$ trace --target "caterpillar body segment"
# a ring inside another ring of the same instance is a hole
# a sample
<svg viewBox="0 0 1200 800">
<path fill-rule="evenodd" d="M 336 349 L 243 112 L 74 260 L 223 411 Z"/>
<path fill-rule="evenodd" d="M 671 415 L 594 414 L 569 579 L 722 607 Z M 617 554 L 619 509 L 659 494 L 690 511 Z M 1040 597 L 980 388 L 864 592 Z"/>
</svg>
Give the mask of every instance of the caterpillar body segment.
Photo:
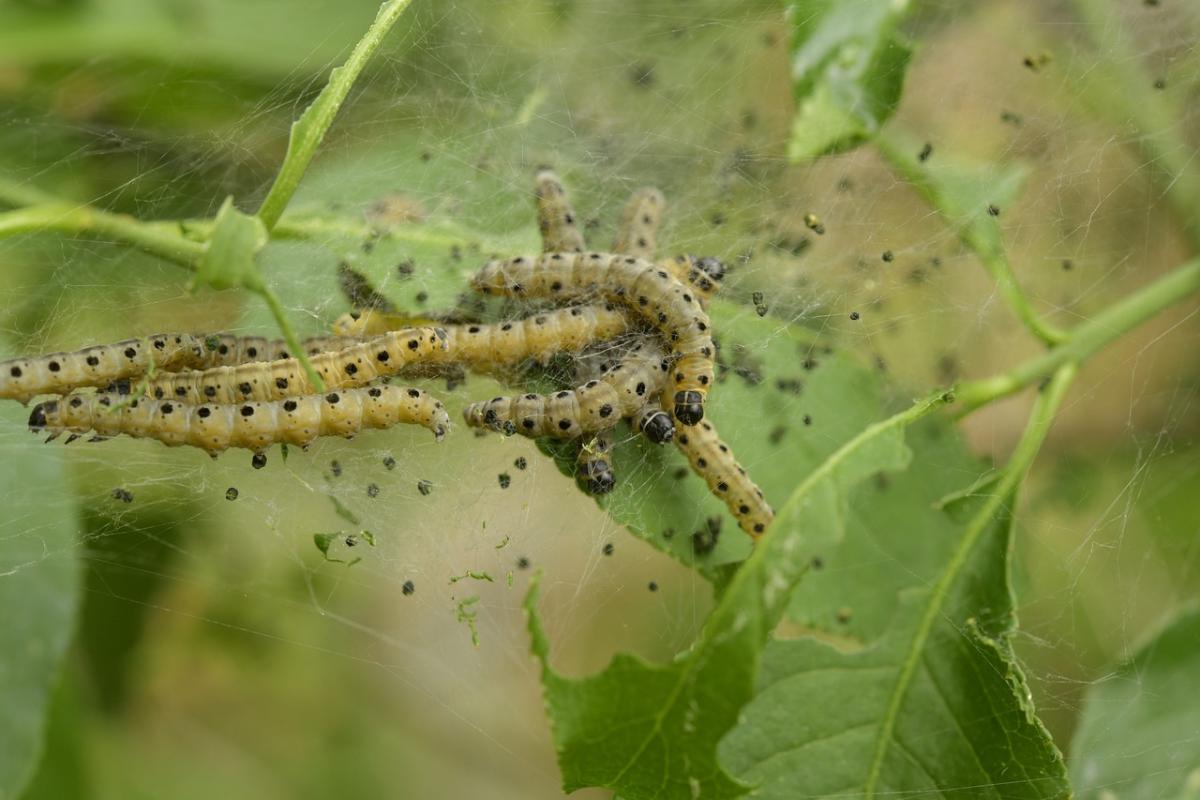
<svg viewBox="0 0 1200 800">
<path fill-rule="evenodd" d="M 535 192 L 538 224 L 543 246 L 543 252 L 582 252 L 585 248 L 584 239 L 575 213 L 565 189 L 557 175 L 552 170 L 541 170 L 535 178 Z"/>
<path fill-rule="evenodd" d="M 638 345 L 631 353 L 602 374 L 600 378 L 591 380 L 574 390 L 563 390 L 547 395 L 531 394 L 498 398 L 469 405 L 464 411 L 464 418 L 471 427 L 484 427 L 534 438 L 543 437 L 571 439 L 613 428 L 621 419 L 637 417 L 637 422 L 654 422 L 650 430 L 656 433 L 660 430 L 657 415 L 639 414 L 661 390 L 669 365 L 660 350 L 650 345 Z"/>
<path fill-rule="evenodd" d="M 287 397 L 313 394 L 315 390 L 298 359 L 291 358 L 265 362 L 257 362 L 176 373 L 167 373 L 155 377 L 146 384 L 146 394 L 156 399 L 172 399 L 193 404 L 214 403 L 235 403 L 247 400 L 271 401 Z M 446 334 L 441 328 L 421 327 L 392 332 L 342 349 L 320 353 L 310 358 L 310 363 L 321 376 L 327 389 L 362 386 L 377 378 L 395 375 L 408 364 L 443 361 L 447 348 Z"/>
<path fill-rule="evenodd" d="M 359 311 L 348 312 L 338 317 L 330 328 L 335 337 L 371 337 L 411 327 L 434 327 L 445 324 L 449 320 L 432 318 L 439 315 L 417 315 L 385 311 L 377 309 L 367 309 Z M 444 316 L 456 316 L 448 314 Z"/>
<path fill-rule="evenodd" d="M 422 390 L 394 385 L 359 389 L 348 389 L 275 401 L 250 401 L 232 404 L 218 403 L 192 405 L 171 400 L 135 398 L 100 392 L 74 394 L 33 407 L 28 426 L 35 432 L 49 431 L 53 437 L 65 431 L 77 435 L 92 432 L 101 437 L 121 435 L 157 440 L 170 446 L 191 445 L 214 455 L 234 446 L 259 451 L 279 442 L 305 447 L 319 436 L 352 437 L 362 430 L 387 428 L 403 423 L 420 425 L 431 430 L 440 441 L 449 429 L 450 420 L 441 402 Z"/>
<path fill-rule="evenodd" d="M 737 520 L 740 527 L 753 538 L 761 536 L 774 518 L 774 513 L 761 491 L 735 459 L 730 449 L 720 438 L 710 421 L 703 421 L 681 431 L 675 438 L 676 445 L 687 458 L 693 471 L 704 479 L 711 493 L 723 501 Z"/>
<path fill-rule="evenodd" d="M 242 336 L 224 333 L 201 336 L 204 351 L 197 359 L 188 359 L 180 363 L 178 367 L 192 369 L 207 369 L 222 366 L 232 366 L 254 362 L 285 360 L 293 356 L 285 340 L 253 336 Z M 307 338 L 300 342 L 305 354 L 311 357 L 327 351 L 342 349 L 362 342 L 364 337 L 334 335 Z"/>
<path fill-rule="evenodd" d="M 587 253 L 550 253 L 537 257 L 523 256 L 490 262 L 472 277 L 472 287 L 481 293 L 520 297 L 567 299 L 598 295 L 622 303 L 638 314 L 663 334 L 677 360 L 673 368 L 668 392 L 673 402 L 672 411 L 676 419 L 685 425 L 694 425 L 703 418 L 705 397 L 713 381 L 713 347 L 708 316 L 690 286 L 680 282 L 670 272 L 648 261 L 629 256 L 591 252 Z"/>
<path fill-rule="evenodd" d="M 0 362 L 0 398 L 9 398 L 24 402 L 40 394 L 63 394 L 79 387 L 104 386 L 116 381 L 145 374 L 152 367 L 165 370 L 180 368 L 203 357 L 204 350 L 203 337 L 190 334 L 156 334 L 142 339 L 130 339 L 110 344 L 94 346 L 71 352 L 56 353 L 32 358 L 21 358 Z"/>
<path fill-rule="evenodd" d="M 661 191 L 653 187 L 644 187 L 634 191 L 622 211 L 612 249 L 614 252 L 630 255 L 647 260 L 652 259 L 657 248 L 657 238 L 666 204 L 665 198 Z"/>
<path fill-rule="evenodd" d="M 578 352 L 594 342 L 611 339 L 624 333 L 630 328 L 630 319 L 623 311 L 611 304 L 589 304 L 556 309 L 511 322 L 446 326 L 448 347 L 445 357 L 477 371 L 493 373 L 500 372 L 531 359 L 543 363 L 559 352 Z"/>
</svg>

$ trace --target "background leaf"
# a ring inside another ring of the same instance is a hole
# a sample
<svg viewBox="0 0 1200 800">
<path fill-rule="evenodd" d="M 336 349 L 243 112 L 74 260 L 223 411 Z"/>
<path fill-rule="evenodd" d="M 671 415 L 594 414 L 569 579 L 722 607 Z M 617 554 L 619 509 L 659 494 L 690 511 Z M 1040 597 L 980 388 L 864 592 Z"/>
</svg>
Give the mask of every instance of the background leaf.
<svg viewBox="0 0 1200 800">
<path fill-rule="evenodd" d="M 822 2 L 791 3 L 788 8 L 793 38 L 791 51 L 793 91 L 797 106 L 788 147 L 789 158 L 796 162 L 852 148 L 877 133 L 896 110 L 903 87 L 904 78 L 912 52 L 910 46 L 896 28 L 910 10 L 909 0 L 826 0 Z"/>
<path fill-rule="evenodd" d="M 1180 615 L 1144 645 L 1128 662 L 1098 680 L 1087 692 L 1079 727 L 1071 747 L 1072 782 L 1079 798 L 1185 798 L 1195 796 L 1200 775 L 1200 708 L 1194 692 L 1196 676 L 1200 670 L 1200 610 L 1193 608 Z"/>
<path fill-rule="evenodd" d="M 882 637 L 870 643 L 809 638 L 773 641 L 766 649 L 757 695 L 722 746 L 721 757 L 737 777 L 755 784 L 758 797 L 923 795 L 1058 798 L 1067 794 L 1065 770 L 1058 750 L 1034 712 L 1027 685 L 1010 643 L 1015 627 L 1008 573 L 1011 521 L 1007 507 L 1012 498 L 992 495 L 976 503 L 978 510 L 945 557 L 940 573 L 933 582 L 918 572 L 895 569 L 910 580 Z M 906 530 L 886 526 L 888 535 L 910 537 L 931 534 L 920 527 Z M 937 468 L 930 462 L 915 462 L 909 470 L 918 474 Z M 843 581 L 826 583 L 826 593 L 841 596 Z"/>
<path fill-rule="evenodd" d="M 0 447 L 6 455 L 0 461 L 0 483 L 5 489 L 5 512 L 0 517 L 0 606 L 8 611 L 0 632 L 0 740 L 0 798 L 16 797 L 32 775 L 41 753 L 50 698 L 59 677 L 61 660 L 75 628 L 80 576 L 75 560 L 76 510 L 62 464 L 62 453 L 56 448 L 44 447 L 23 428 L 27 411 L 8 403 L 0 411 Z"/>
</svg>

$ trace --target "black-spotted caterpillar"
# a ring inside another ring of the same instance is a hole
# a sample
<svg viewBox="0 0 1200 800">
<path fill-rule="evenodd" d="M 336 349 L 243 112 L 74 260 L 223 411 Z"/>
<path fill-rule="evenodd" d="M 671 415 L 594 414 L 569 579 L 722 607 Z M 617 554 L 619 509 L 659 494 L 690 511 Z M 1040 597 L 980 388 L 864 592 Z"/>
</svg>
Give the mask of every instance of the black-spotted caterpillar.
<svg viewBox="0 0 1200 800">
<path fill-rule="evenodd" d="M 742 529 L 755 538 L 763 534 L 774 517 L 773 511 L 761 491 L 735 459 L 730 449 L 720 438 L 710 421 L 702 421 L 697 425 L 680 431 L 674 441 L 687 458 L 694 472 L 704 478 L 712 494 L 720 498 L 734 515 Z"/>
<path fill-rule="evenodd" d="M 0 362 L 0 396 L 25 402 L 35 396 L 47 394 L 61 394 L 83 387 L 104 387 L 141 376 L 152 370 L 170 372 L 187 369 L 205 369 L 219 366 L 289 358 L 287 346 L 283 340 L 260 337 L 244 337 L 223 333 L 204 335 L 181 333 L 171 333 L 92 346 L 75 351 Z M 356 342 L 354 338 L 332 336 L 307 339 L 301 343 L 308 355 L 345 347 Z"/>
<path fill-rule="evenodd" d="M 536 257 L 523 256 L 490 262 L 472 277 L 472 286 L 479 292 L 509 296 L 564 299 L 600 294 L 633 310 L 665 335 L 676 361 L 672 369 L 670 392 L 674 417 L 686 425 L 694 425 L 703 418 L 705 398 L 713 380 L 713 347 L 708 316 L 691 289 L 666 270 L 648 261 L 630 256 L 592 252 L 588 253 L 551 253 Z"/>
<path fill-rule="evenodd" d="M 146 394 L 157 399 L 169 399 L 196 404 L 207 403 L 236 403 L 245 400 L 271 400 L 313 394 L 315 389 L 298 360 L 291 358 L 265 362 L 254 362 L 208 369 L 156 375 L 146 383 Z M 327 389 L 362 386 L 380 377 L 396 375 L 408 364 L 445 362 L 448 347 L 445 332 L 436 328 L 409 328 L 370 339 L 346 348 L 319 353 L 310 358 L 310 363 L 322 378 Z"/>
<path fill-rule="evenodd" d="M 190 445 L 215 455 L 233 446 L 260 452 L 277 442 L 305 447 L 319 436 L 339 436 L 350 438 L 362 430 L 388 428 L 398 424 L 416 424 L 429 428 L 440 441 L 449 429 L 450 422 L 442 403 L 421 389 L 391 386 L 361 389 L 349 389 L 266 402 L 192 404 L 100 392 L 78 393 L 34 406 L 28 424 L 34 432 L 50 431 L 52 438 L 67 431 L 74 438 L 90 432 L 101 438 L 122 435 L 157 440 L 171 446 Z"/>
<path fill-rule="evenodd" d="M 564 390 L 548 395 L 528 394 L 512 397 L 499 397 L 469 405 L 463 411 L 464 418 L 471 427 L 485 427 L 534 438 L 545 437 L 572 439 L 613 428 L 621 419 L 628 418 L 635 429 L 657 443 L 668 441 L 675 431 L 669 416 L 660 409 L 654 401 L 660 391 L 669 366 L 660 349 L 646 341 L 635 346 L 628 355 L 597 379 L 591 380 L 574 390 Z"/>
</svg>

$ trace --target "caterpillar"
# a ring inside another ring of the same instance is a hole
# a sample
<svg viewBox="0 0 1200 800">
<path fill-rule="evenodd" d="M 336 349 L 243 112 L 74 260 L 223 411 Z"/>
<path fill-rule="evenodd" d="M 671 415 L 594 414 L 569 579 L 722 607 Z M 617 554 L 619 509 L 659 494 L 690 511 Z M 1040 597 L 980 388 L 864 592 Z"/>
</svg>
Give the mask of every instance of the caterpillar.
<svg viewBox="0 0 1200 800">
<path fill-rule="evenodd" d="M 657 443 L 666 443 L 675 433 L 669 416 L 651 401 L 659 393 L 669 366 L 661 351 L 647 343 L 636 345 L 627 356 L 597 379 L 591 380 L 574 390 L 563 390 L 550 395 L 526 394 L 514 397 L 498 397 L 466 406 L 462 415 L 470 427 L 490 428 L 533 438 L 546 437 L 569 439 L 610 429 L 624 418 L 629 418 L 634 429 Z"/>
<path fill-rule="evenodd" d="M 32 358 L 21 358 L 0 362 L 0 398 L 12 398 L 23 403 L 40 394 L 62 394 L 78 387 L 103 386 L 115 381 L 144 374 L 153 366 L 158 369 L 175 369 L 202 358 L 204 351 L 203 337 L 187 334 L 157 334 L 141 339 L 130 339 L 106 345 L 98 345 L 71 352 L 60 352 Z"/>
<path fill-rule="evenodd" d="M 665 206 L 665 196 L 655 187 L 645 187 L 635 191 L 628 200 L 622 212 L 613 245 L 613 251 L 645 259 L 652 259 L 657 247 L 657 236 Z"/>
<path fill-rule="evenodd" d="M 708 421 L 702 421 L 677 435 L 674 442 L 687 458 L 693 471 L 705 480 L 711 493 L 723 501 L 738 521 L 739 526 L 754 539 L 763 534 L 775 515 L 759 488 L 737 462 L 728 446 L 722 442 L 713 425 Z"/>
<path fill-rule="evenodd" d="M 183 360 L 177 367 L 192 369 L 206 369 L 222 366 L 233 366 L 251 362 L 282 360 L 292 358 L 285 340 L 253 336 L 241 336 L 225 333 L 202 335 L 203 352 L 199 358 Z M 341 349 L 362 342 L 364 337 L 333 335 L 307 338 L 300 342 L 305 354 L 311 357 L 328 351 Z"/>
<path fill-rule="evenodd" d="M 539 172 L 535 179 L 535 190 L 538 225 L 543 245 L 543 252 L 582 252 L 585 248 L 584 240 L 578 225 L 577 218 L 561 182 L 553 171 L 545 169 Z"/>
<path fill-rule="evenodd" d="M 599 293 L 634 310 L 665 335 L 676 358 L 669 390 L 673 403 L 672 411 L 676 419 L 686 425 L 695 425 L 703 418 L 705 397 L 713 380 L 713 348 L 708 317 L 689 287 L 655 264 L 632 256 L 593 252 L 589 253 L 550 253 L 534 258 L 523 256 L 490 262 L 472 277 L 472 287 L 482 293 L 521 297 L 567 298 Z"/>
<path fill-rule="evenodd" d="M 214 455 L 234 446 L 261 452 L 276 441 L 304 447 L 320 436 L 339 436 L 350 438 L 363 429 L 382 429 L 406 422 L 430 428 L 440 442 L 450 427 L 449 418 L 441 402 L 420 389 L 391 386 L 382 386 L 289 398 L 278 401 L 190 405 L 169 400 L 131 398 L 104 392 L 75 393 L 60 399 L 36 404 L 30 415 L 28 425 L 33 432 L 50 431 L 52 439 L 64 432 L 72 434 L 68 442 L 90 431 L 101 437 L 121 435 L 154 439 L 171 446 L 190 445 Z"/>
<path fill-rule="evenodd" d="M 313 394 L 315 389 L 297 359 L 290 358 L 266 362 L 256 362 L 154 376 L 146 385 L 146 394 L 157 399 L 172 398 L 178 401 L 196 404 L 209 403 L 235 403 L 247 400 L 270 400 Z M 439 328 L 419 327 L 392 332 L 342 349 L 319 353 L 309 360 L 313 367 L 320 375 L 328 388 L 363 386 L 378 377 L 395 375 L 407 364 L 444 360 L 447 343 L 446 332 Z"/>
<path fill-rule="evenodd" d="M 594 495 L 605 494 L 615 489 L 616 479 L 612 464 L 612 450 L 614 446 L 614 437 L 612 428 L 599 432 L 586 443 L 581 443 L 577 454 L 576 473 L 577 480 L 587 493 Z"/>
</svg>

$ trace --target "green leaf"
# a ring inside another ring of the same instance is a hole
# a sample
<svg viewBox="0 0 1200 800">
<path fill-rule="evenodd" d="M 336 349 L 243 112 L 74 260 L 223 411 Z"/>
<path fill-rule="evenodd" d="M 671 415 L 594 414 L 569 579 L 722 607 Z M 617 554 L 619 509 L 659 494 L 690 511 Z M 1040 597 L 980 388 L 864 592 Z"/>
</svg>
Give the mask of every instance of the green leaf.
<svg viewBox="0 0 1200 800">
<path fill-rule="evenodd" d="M 257 254 L 266 244 L 269 237 L 265 228 L 257 218 L 240 211 L 234 206 L 232 197 L 227 197 L 217 215 L 207 249 L 199 262 L 193 284 L 193 289 L 205 286 L 216 289 L 245 288 L 257 289 L 262 285 L 255 262 Z"/>
<path fill-rule="evenodd" d="M 1081 719 L 1071 749 L 1072 783 L 1080 799 L 1114 797 L 1129 800 L 1137 798 L 1195 798 L 1200 788 L 1200 739 L 1197 722 L 1200 717 L 1200 702 L 1196 700 L 1195 682 L 1200 670 L 1200 609 L 1193 608 L 1180 615 L 1143 645 L 1132 659 L 1093 684 L 1086 693 Z"/>
<path fill-rule="evenodd" d="M 556 748 L 567 792 L 590 785 L 613 789 L 626 798 L 721 798 L 738 796 L 748 791 L 717 763 L 717 743 L 738 720 L 744 704 L 751 698 L 761 652 L 785 608 L 792 588 L 808 570 L 814 553 L 833 544 L 843 535 L 849 491 L 858 482 L 882 469 L 900 469 L 910 457 L 903 441 L 903 427 L 944 403 L 947 398 L 937 395 L 863 431 L 821 463 L 792 494 L 771 527 L 733 577 L 693 647 L 669 665 L 654 665 L 630 655 L 618 655 L 600 674 L 577 680 L 561 676 L 549 667 L 549 645 L 536 614 L 536 586 L 526 598 L 534 654 L 541 662 L 546 704 L 553 722 Z"/>
<path fill-rule="evenodd" d="M 0 414 L 0 446 L 6 455 L 0 462 L 0 484 L 4 487 L 5 509 L 0 518 L 0 607 L 10 610 L 0 628 L 0 738 L 0 798 L 16 797 L 32 776 L 42 752 L 49 703 L 74 626 L 78 605 L 80 574 L 75 558 L 77 524 L 75 503 L 63 468 L 62 454 L 57 448 L 45 447 L 25 430 L 25 411 L 9 403 Z"/>
<path fill-rule="evenodd" d="M 1062 757 L 1032 708 L 1029 690 L 1010 644 L 1016 624 L 1007 572 L 1015 491 L 1036 454 L 1074 371 L 1062 371 L 1040 399 L 1028 428 L 994 493 L 981 500 L 932 580 L 910 573 L 910 587 L 892 600 L 898 607 L 883 636 L 865 647 L 841 647 L 810 637 L 768 645 L 757 695 L 721 748 L 721 758 L 735 776 L 755 784 L 757 798 L 930 796 L 1060 798 L 1069 794 Z M 912 471 L 940 470 L 941 464 L 916 462 Z"/>
<path fill-rule="evenodd" d="M 908 0 L 821 0 L 816 2 L 790 3 L 788 9 L 793 35 L 791 47 L 793 92 L 797 105 L 787 154 L 795 162 L 851 148 L 875 135 L 897 108 L 912 49 L 896 28 L 912 8 Z"/>
</svg>

